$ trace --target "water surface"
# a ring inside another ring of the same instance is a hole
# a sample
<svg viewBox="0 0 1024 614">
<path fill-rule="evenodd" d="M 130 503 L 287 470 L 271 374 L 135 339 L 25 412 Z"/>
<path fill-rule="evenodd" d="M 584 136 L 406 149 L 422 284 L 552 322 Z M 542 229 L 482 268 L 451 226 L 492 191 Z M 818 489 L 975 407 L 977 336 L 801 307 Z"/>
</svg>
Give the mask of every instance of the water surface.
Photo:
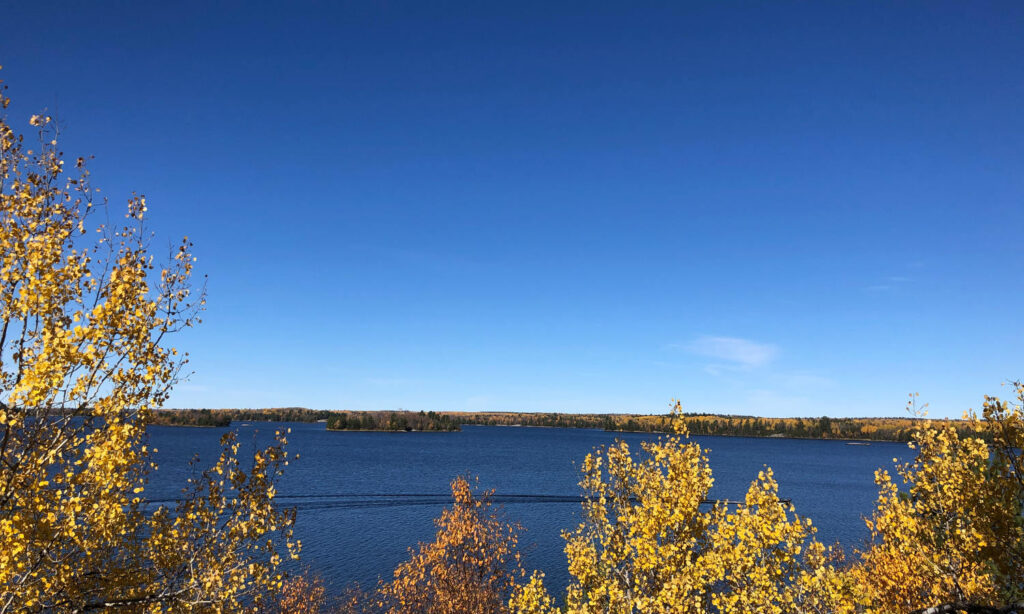
<svg viewBox="0 0 1024 614">
<path fill-rule="evenodd" d="M 328 432 L 323 424 L 254 423 L 231 426 L 245 447 L 268 445 L 276 428 L 292 428 L 288 447 L 300 460 L 291 462 L 279 487 L 280 500 L 299 509 L 295 533 L 303 542 L 302 561 L 336 590 L 353 581 L 370 587 L 407 557 L 408 546 L 433 539 L 433 522 L 448 501 L 446 497 L 426 497 L 421 495 L 448 495 L 451 478 L 460 475 L 476 476 L 482 488 L 494 489 L 497 495 L 550 495 L 546 498 L 503 498 L 504 514 L 524 527 L 520 540 L 527 569 L 543 569 L 552 588 L 564 587 L 568 579 L 560 532 L 578 524 L 579 504 L 561 499 L 580 495 L 578 465 L 589 451 L 620 438 L 639 448 L 639 442 L 658 438 L 656 434 L 620 433 L 583 429 L 466 426 L 461 433 L 426 433 Z M 812 518 L 822 541 L 856 548 L 868 535 L 862 518 L 871 513 L 877 494 L 872 475 L 878 467 L 891 468 L 893 458 L 907 459 L 911 452 L 905 444 L 878 442 L 860 446 L 834 441 L 701 436 L 692 438 L 708 450 L 715 480 L 711 497 L 741 499 L 751 481 L 766 464 L 774 469 L 781 496 L 792 500 L 799 514 Z M 218 452 L 217 441 L 227 428 L 149 427 L 159 466 L 148 491 L 150 499 L 176 497 L 189 474 L 187 459 L 199 453 L 202 467 L 213 463 Z"/>
</svg>

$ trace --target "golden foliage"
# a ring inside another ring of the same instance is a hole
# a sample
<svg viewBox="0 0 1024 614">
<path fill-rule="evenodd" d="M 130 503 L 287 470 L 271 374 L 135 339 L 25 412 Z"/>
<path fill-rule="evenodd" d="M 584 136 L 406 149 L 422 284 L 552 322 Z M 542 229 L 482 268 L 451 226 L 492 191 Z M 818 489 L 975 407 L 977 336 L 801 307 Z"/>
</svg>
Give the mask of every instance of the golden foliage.
<svg viewBox="0 0 1024 614">
<path fill-rule="evenodd" d="M 272 608 L 273 612 L 283 614 L 321 614 L 327 612 L 327 593 L 321 578 L 314 575 L 306 574 L 289 577 L 285 582 Z"/>
<path fill-rule="evenodd" d="M 167 264 L 158 268 L 148 249 L 150 237 L 145 228 L 146 200 L 134 195 L 120 224 L 93 224 L 96 200 L 84 159 L 78 158 L 69 174 L 57 144 L 57 129 L 50 117 L 35 114 L 29 123 L 36 128 L 36 144 L 29 148 L 4 117 L 0 117 L 0 613 L 28 611 L 70 612 L 113 607 L 143 612 L 236 610 L 259 599 L 260 592 L 281 582 L 276 567 L 280 557 L 266 537 L 276 529 L 290 535 L 291 516 L 273 508 L 274 481 L 285 461 L 284 440 L 257 455 L 249 474 L 240 470 L 233 441 L 226 439 L 220 461 L 191 485 L 184 500 L 173 509 L 146 509 L 144 491 L 151 462 L 143 438 L 149 411 L 164 402 L 186 359 L 165 343 L 168 335 L 195 324 L 204 299 L 193 296 L 190 284 L 193 262 L 187 238 L 169 254 Z M 6 112 L 10 100 L 0 93 L 0 107 Z"/>
<path fill-rule="evenodd" d="M 918 451 L 915 459 L 896 468 L 906 488 L 902 490 L 885 470 L 875 473 L 880 492 L 876 511 L 868 523 L 873 542 L 851 571 L 862 592 L 861 601 L 877 612 L 905 612 L 944 603 L 998 604 L 1015 602 L 1024 596 L 1024 526 L 1021 515 L 1024 503 L 1020 451 L 1024 436 L 1021 408 L 987 396 L 981 418 L 972 415 L 971 422 L 980 431 L 989 431 L 993 441 L 992 449 L 980 438 L 962 437 L 951 427 L 919 429 L 912 444 Z M 1015 384 L 1018 399 L 1024 402 L 1024 386 Z"/>
<path fill-rule="evenodd" d="M 689 441 L 682 420 L 675 422 L 676 434 L 643 444 L 643 453 L 636 456 L 622 440 L 587 456 L 583 464 L 583 520 L 575 531 L 564 533 L 570 574 L 575 578 L 567 589 L 565 612 L 572 614 L 737 611 L 782 612 L 824 610 L 841 602 L 845 585 L 830 563 L 825 549 L 811 538 L 814 531 L 809 522 L 794 515 L 790 505 L 780 500 L 771 470 L 763 471 L 749 488 L 743 507 L 730 511 L 722 502 L 709 507 L 704 503 L 714 482 L 707 457 L 699 445 Z M 541 613 L 554 611 L 541 576 L 536 575 L 516 590 L 509 604 L 514 612 Z"/>
<path fill-rule="evenodd" d="M 357 584 L 354 584 L 347 587 L 338 598 L 335 606 L 326 610 L 332 614 L 379 614 L 381 610 L 381 604 L 377 595 L 372 592 L 367 591 Z M 287 614 L 287 610 L 281 610 L 281 614 Z"/>
<path fill-rule="evenodd" d="M 491 490 L 476 495 L 465 478 L 456 478 L 451 485 L 454 502 L 435 522 L 438 528 L 435 540 L 410 551 L 411 559 L 396 567 L 392 581 L 379 588 L 380 604 L 389 614 L 491 614 L 504 610 L 511 590 L 523 576 L 517 545 L 517 527 L 502 521 L 491 507 Z"/>
</svg>

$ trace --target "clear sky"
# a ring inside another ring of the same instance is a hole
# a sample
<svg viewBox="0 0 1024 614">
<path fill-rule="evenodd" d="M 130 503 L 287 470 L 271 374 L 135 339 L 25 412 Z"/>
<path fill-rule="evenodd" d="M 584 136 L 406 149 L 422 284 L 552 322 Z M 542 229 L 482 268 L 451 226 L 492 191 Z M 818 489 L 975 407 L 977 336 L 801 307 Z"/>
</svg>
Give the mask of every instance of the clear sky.
<svg viewBox="0 0 1024 614">
<path fill-rule="evenodd" d="M 209 308 L 203 325 L 176 340 L 193 355 L 194 376 L 176 389 L 170 406 L 386 409 L 662 412 L 678 397 L 688 409 L 766 415 L 901 415 L 907 393 L 919 391 L 934 415 L 958 416 L 1009 379 L 1024 377 L 1024 3 L 1009 2 L 404 3 L 19 2 L 3 6 L 0 58 L 18 126 L 42 108 L 61 118 L 67 155 L 95 154 L 94 179 L 118 207 L 133 189 L 147 194 L 160 240 L 193 237 L 202 273 L 209 275 Z"/>
</svg>

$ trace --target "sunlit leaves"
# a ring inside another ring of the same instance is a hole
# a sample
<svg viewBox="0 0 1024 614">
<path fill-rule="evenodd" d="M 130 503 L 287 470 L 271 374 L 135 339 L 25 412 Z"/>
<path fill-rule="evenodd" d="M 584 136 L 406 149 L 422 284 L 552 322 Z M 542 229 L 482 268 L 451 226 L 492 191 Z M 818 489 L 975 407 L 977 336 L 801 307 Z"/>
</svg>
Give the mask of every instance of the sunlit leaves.
<svg viewBox="0 0 1024 614">
<path fill-rule="evenodd" d="M 825 611 L 841 601 L 846 588 L 831 565 L 825 549 L 811 538 L 814 531 L 809 522 L 794 515 L 790 505 L 779 498 L 771 470 L 764 470 L 751 485 L 742 506 L 729 510 L 725 504 L 706 505 L 713 480 L 706 453 L 697 443 L 689 442 L 682 419 L 674 422 L 676 434 L 643 445 L 638 455 L 622 440 L 585 457 L 581 485 L 586 496 L 581 524 L 573 531 L 564 533 L 570 573 L 575 580 L 567 587 L 565 609 L 569 614 L 757 611 L 762 612 Z M 551 612 L 552 601 L 537 574 L 517 590 L 510 604 L 514 611 L 525 613 Z"/>
<path fill-rule="evenodd" d="M 145 225 L 146 202 L 143 196 L 131 196 L 124 216 L 105 221 L 95 193 L 83 158 L 68 172 L 57 144 L 57 123 L 42 113 L 26 122 L 35 130 L 33 146 L 0 116 L 0 611 L 80 611 L 103 607 L 129 608 L 133 611 L 219 611 L 254 603 L 261 593 L 281 583 L 276 567 L 281 556 L 265 538 L 279 529 L 288 543 L 291 517 L 273 507 L 273 482 L 285 460 L 283 442 L 257 454 L 248 472 L 240 471 L 235 445 L 227 441 L 215 474 L 205 473 L 187 491 L 176 509 L 153 509 L 145 504 L 146 475 L 152 465 L 143 442 L 149 412 L 163 403 L 187 360 L 167 344 L 167 335 L 196 324 L 203 297 L 193 293 L 191 244 L 185 238 L 161 264 L 154 259 Z M 0 94 L 0 107 L 8 109 L 9 99 Z"/>
<path fill-rule="evenodd" d="M 388 614 L 491 614 L 504 610 L 511 590 L 523 576 L 517 545 L 517 527 L 501 520 L 490 505 L 491 492 L 475 493 L 466 479 L 457 477 L 451 484 L 454 503 L 435 521 L 438 528 L 435 541 L 421 545 L 410 553 L 412 558 L 395 569 L 393 580 L 379 587 L 380 605 Z"/>
<path fill-rule="evenodd" d="M 1024 596 L 1024 525 L 1021 514 L 1024 497 L 1019 449 L 1024 437 L 1020 407 L 987 396 L 981 417 L 971 416 L 970 422 L 980 434 L 987 432 L 993 443 L 991 447 L 978 437 L 962 437 L 951 427 L 927 427 L 917 431 L 912 445 L 918 452 L 914 460 L 897 466 L 898 482 L 884 469 L 875 473 L 880 492 L 876 511 L 868 523 L 873 541 L 852 570 L 862 594 L 861 601 L 878 612 L 905 612 L 942 603 L 961 602 L 991 605 L 1016 602 Z M 1024 400 L 1024 388 L 1015 383 L 1018 400 Z"/>
</svg>

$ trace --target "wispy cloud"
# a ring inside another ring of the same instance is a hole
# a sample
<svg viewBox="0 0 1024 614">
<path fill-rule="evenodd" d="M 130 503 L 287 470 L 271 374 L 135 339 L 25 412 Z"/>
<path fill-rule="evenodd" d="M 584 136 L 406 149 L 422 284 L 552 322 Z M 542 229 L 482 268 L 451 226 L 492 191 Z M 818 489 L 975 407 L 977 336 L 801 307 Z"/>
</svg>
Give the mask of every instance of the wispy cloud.
<svg viewBox="0 0 1024 614">
<path fill-rule="evenodd" d="M 872 292 L 879 292 L 892 290 L 903 284 L 910 282 L 912 278 L 904 276 L 887 276 L 882 282 L 865 287 L 865 290 Z"/>
<path fill-rule="evenodd" d="M 399 387 L 420 384 L 426 380 L 415 378 L 393 377 L 370 377 L 366 378 L 365 382 L 373 386 L 390 387 Z"/>
<path fill-rule="evenodd" d="M 702 336 L 687 344 L 676 346 L 689 352 L 698 355 L 730 363 L 724 367 L 754 368 L 768 364 L 774 359 L 778 352 L 777 347 L 771 344 L 760 343 L 746 339 L 730 337 Z M 711 365 L 707 368 L 715 372 L 722 370 L 723 365 Z"/>
</svg>

